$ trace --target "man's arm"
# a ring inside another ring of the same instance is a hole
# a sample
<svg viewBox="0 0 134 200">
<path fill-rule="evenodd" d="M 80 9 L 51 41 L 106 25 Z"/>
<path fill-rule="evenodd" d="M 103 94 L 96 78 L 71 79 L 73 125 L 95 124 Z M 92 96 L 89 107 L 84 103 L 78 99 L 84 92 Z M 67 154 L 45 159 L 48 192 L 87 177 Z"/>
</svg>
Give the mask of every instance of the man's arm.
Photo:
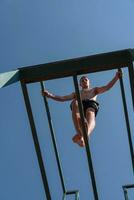
<svg viewBox="0 0 134 200">
<path fill-rule="evenodd" d="M 58 101 L 62 102 L 72 100 L 75 98 L 75 93 L 71 93 L 70 95 L 60 96 L 55 95 L 51 93 L 46 90 L 42 92 L 42 96 L 47 96 L 47 97 L 52 99 Z"/>
<path fill-rule="evenodd" d="M 96 87 L 95 90 L 96 95 L 99 94 L 103 93 L 111 89 L 113 86 L 117 81 L 119 79 L 122 77 L 122 72 L 116 72 L 116 74 L 114 78 L 106 85 L 101 87 Z"/>
</svg>

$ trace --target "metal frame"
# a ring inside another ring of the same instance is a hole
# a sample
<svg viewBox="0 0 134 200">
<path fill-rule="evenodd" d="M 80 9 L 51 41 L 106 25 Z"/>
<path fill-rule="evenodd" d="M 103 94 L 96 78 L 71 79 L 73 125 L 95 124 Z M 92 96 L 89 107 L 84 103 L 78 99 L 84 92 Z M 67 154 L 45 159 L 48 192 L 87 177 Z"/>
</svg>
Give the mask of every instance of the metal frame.
<svg viewBox="0 0 134 200">
<path fill-rule="evenodd" d="M 44 188 L 47 200 L 52 200 L 48 182 L 46 174 L 45 166 L 43 160 L 42 156 L 39 142 L 35 124 L 33 114 L 29 96 L 28 93 L 27 87 L 25 83 L 21 82 L 21 85 L 25 103 L 29 120 L 30 125 L 32 133 L 34 144 L 38 160 L 40 170 Z M 66 196 L 66 195 L 70 195 L 75 194 L 75 200 L 79 200 L 79 191 L 77 190 L 69 191 L 66 189 L 64 177 L 60 159 L 57 145 L 56 140 L 56 139 L 52 122 L 52 120 L 49 107 L 48 102 L 46 97 L 43 97 L 47 115 L 48 121 L 49 126 L 52 140 L 53 145 L 56 158 L 57 166 L 58 164 L 58 169 L 62 187 L 63 193 L 63 200 L 65 200 Z M 41 88 L 43 92 L 44 88 L 43 82 L 40 82 Z"/>
<path fill-rule="evenodd" d="M 128 184 L 130 185 L 126 185 L 122 186 L 123 192 L 124 192 L 124 196 L 125 200 L 129 200 L 128 193 L 128 191 L 126 190 L 134 188 L 134 184 Z"/>
<path fill-rule="evenodd" d="M 36 128 L 33 115 L 29 97 L 28 92 L 26 85 L 26 84 L 21 82 L 21 85 L 24 98 L 25 104 L 27 111 L 28 116 L 33 138 L 35 148 L 38 160 L 40 170 L 43 183 L 44 189 L 46 194 L 47 200 L 51 200 L 51 196 L 49 187 L 47 178 L 46 173 L 46 172 L 44 164 L 42 157 L 41 151 L 38 139 Z"/>
<path fill-rule="evenodd" d="M 75 195 L 75 200 L 80 200 L 79 193 L 79 191 L 75 190 L 77 191 L 69 191 L 65 193 L 64 192 L 63 199 L 61 200 L 66 200 L 66 196 L 71 195 Z"/>
<path fill-rule="evenodd" d="M 131 68 L 132 70 L 132 63 L 134 59 L 134 49 L 125 49 L 123 50 L 117 51 L 89 56 L 77 58 L 49 63 L 31 66 L 18 68 L 17 71 L 13 71 L 5 73 L 0 74 L 0 88 L 11 84 L 14 82 L 20 81 L 20 80 L 25 82 L 26 83 L 39 82 L 41 81 L 65 77 L 70 76 L 78 75 L 86 73 L 90 73 L 108 70 L 117 69 L 117 66 L 121 68 L 122 67 L 129 66 L 130 71 L 130 76 L 133 74 Z M 133 77 L 131 77 L 131 81 L 133 82 Z"/>
<path fill-rule="evenodd" d="M 93 168 L 90 150 L 84 124 L 84 118 L 82 106 L 78 86 L 77 75 L 85 73 L 91 73 L 95 72 L 106 71 L 114 69 L 118 69 L 126 67 L 128 68 L 131 92 L 133 108 L 134 108 L 134 70 L 133 66 L 134 56 L 134 49 L 127 49 L 124 50 L 107 53 L 90 56 L 67 60 L 44 64 L 28 67 L 20 68 L 14 73 L 10 72 L 5 74 L 0 74 L 0 87 L 4 87 L 17 81 L 21 81 L 21 84 L 25 102 L 30 123 L 33 138 L 38 160 L 43 182 L 43 183 L 47 198 L 47 200 L 51 200 L 51 197 L 46 175 L 45 170 L 44 164 L 42 158 L 41 152 L 36 130 L 29 98 L 26 86 L 26 84 L 48 80 L 59 78 L 67 77 L 69 76 L 73 76 L 74 83 L 78 101 L 84 136 L 84 141 L 85 139 L 87 157 L 89 169 L 93 190 L 95 200 L 99 200 L 97 189 Z M 131 136 L 127 107 L 123 83 L 121 78 L 120 83 L 123 103 L 126 123 L 128 133 L 128 137 L 133 169 L 134 172 L 134 165 L 133 146 Z M 59 172 L 61 179 L 63 190 L 64 196 L 70 193 L 66 191 L 63 178 L 62 169 L 59 160 L 59 155 L 56 153 L 58 168 L 59 166 Z M 52 138 L 55 150 L 57 151 L 57 147 L 55 143 L 55 139 L 53 134 Z M 49 124 L 51 131 L 53 131 L 52 124 Z M 45 107 L 47 108 L 49 112 L 49 108 Z"/>
<path fill-rule="evenodd" d="M 133 172 L 134 174 L 134 152 L 132 140 L 132 137 L 130 125 L 129 116 L 128 112 L 126 99 L 124 86 L 123 79 L 124 78 L 120 78 L 120 85 L 122 100 L 124 112 L 125 119 L 127 131 L 129 146 L 131 158 L 132 164 Z M 121 69 L 118 69 L 118 71 L 121 71 Z"/>
</svg>

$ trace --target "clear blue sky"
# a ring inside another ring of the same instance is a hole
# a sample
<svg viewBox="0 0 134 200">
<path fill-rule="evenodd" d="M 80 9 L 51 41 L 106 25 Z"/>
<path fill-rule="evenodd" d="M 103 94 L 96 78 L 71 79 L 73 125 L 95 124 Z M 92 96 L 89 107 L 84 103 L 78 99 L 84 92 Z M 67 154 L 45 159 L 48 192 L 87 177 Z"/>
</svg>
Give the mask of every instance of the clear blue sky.
<svg viewBox="0 0 134 200">
<path fill-rule="evenodd" d="M 62 1 L 38 0 L 21 1 L 13 0 L 0 0 L 0 73 L 7 71 L 13 70 L 19 67 L 32 65 L 83 56 L 129 48 L 134 48 L 134 0 L 114 0 L 110 1 L 104 0 L 85 1 L 75 0 Z M 0 200 L 44 200 L 45 198 L 39 169 L 25 107 L 20 85 L 17 83 L 0 90 L 0 108 L 1 112 L 0 129 Z M 91 137 L 90 142 L 91 151 L 100 200 L 123 200 L 123 196 L 122 185 L 134 183 L 125 123 L 121 98 L 119 83 L 117 83 L 111 91 L 99 96 L 98 100 L 101 106 L 97 118 L 97 125 Z M 71 113 L 69 109 L 69 103 L 60 103 L 49 100 L 50 109 L 56 134 L 57 142 L 60 153 L 66 184 L 68 190 L 79 189 L 81 200 L 93 200 L 93 196 L 91 184 L 88 172 L 87 161 L 85 151 L 72 143 L 71 139 L 75 132 L 71 119 Z M 62 191 L 53 149 L 42 98 L 40 94 L 40 85 L 37 83 L 29 86 L 29 92 L 37 127 L 38 135 L 42 151 L 43 158 L 46 166 L 48 179 L 52 194 L 52 200 L 61 200 L 62 195 Z M 46 86 L 51 92 L 61 95 L 68 94 L 74 90 L 72 78 L 70 78 L 47 81 Z M 93 86 L 100 86 L 105 84 L 114 77 L 115 71 L 109 71 L 88 75 Z M 129 87 L 127 71 L 124 69 L 124 78 L 131 123 L 133 118 L 131 98 Z M 134 191 L 129 191 L 130 200 L 134 198 Z M 72 200 L 74 197 L 68 197 L 67 200 Z M 130 128 L 134 131 L 133 123 Z"/>
</svg>

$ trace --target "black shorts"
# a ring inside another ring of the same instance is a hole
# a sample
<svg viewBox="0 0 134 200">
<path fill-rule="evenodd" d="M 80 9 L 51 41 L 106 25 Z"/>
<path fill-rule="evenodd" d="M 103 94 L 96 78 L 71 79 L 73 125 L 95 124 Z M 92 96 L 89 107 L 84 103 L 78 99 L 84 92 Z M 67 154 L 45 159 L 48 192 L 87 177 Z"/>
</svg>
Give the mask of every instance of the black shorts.
<svg viewBox="0 0 134 200">
<path fill-rule="evenodd" d="M 87 99 L 83 100 L 82 101 L 83 107 L 85 118 L 86 116 L 86 110 L 89 108 L 93 108 L 95 111 L 95 117 L 97 115 L 99 108 L 99 103 L 93 100 Z M 70 106 L 70 107 L 72 111 L 72 102 Z"/>
<path fill-rule="evenodd" d="M 86 100 L 82 100 L 83 107 L 84 111 L 84 115 L 86 116 L 86 110 L 89 108 L 93 108 L 95 111 L 95 117 L 97 115 L 99 108 L 99 103 L 93 100 L 85 99 Z"/>
</svg>

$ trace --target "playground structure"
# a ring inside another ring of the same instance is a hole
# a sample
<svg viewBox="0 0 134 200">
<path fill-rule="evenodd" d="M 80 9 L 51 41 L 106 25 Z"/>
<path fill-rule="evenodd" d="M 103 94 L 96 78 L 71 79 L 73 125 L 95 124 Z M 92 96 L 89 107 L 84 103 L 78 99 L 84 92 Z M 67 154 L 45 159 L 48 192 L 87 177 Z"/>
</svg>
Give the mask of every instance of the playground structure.
<svg viewBox="0 0 134 200">
<path fill-rule="evenodd" d="M 0 74 L 0 86 L 1 88 L 16 82 L 20 81 L 23 94 L 28 116 L 32 134 L 34 144 L 37 156 L 44 188 L 47 200 L 52 200 L 51 195 L 48 183 L 47 178 L 46 172 L 41 153 L 40 145 L 38 139 L 37 133 L 29 97 L 27 88 L 27 84 L 39 82 L 41 87 L 42 91 L 44 90 L 44 81 L 49 80 L 60 78 L 69 77 L 73 77 L 74 84 L 79 106 L 80 114 L 82 122 L 82 127 L 84 135 L 85 147 L 90 177 L 91 177 L 92 186 L 94 198 L 95 200 L 99 200 L 99 195 L 97 190 L 97 186 L 95 178 L 95 174 L 92 161 L 92 156 L 90 152 L 90 147 L 88 142 L 88 138 L 84 124 L 84 117 L 80 94 L 78 85 L 77 76 L 82 74 L 89 73 L 94 73 L 102 71 L 106 71 L 116 69 L 121 70 L 121 68 L 127 68 L 128 70 L 131 93 L 133 108 L 134 110 L 134 70 L 133 66 L 134 56 L 134 49 L 128 49 L 124 50 L 118 51 L 113 52 L 100 54 L 78 58 L 67 60 L 59 61 L 51 63 L 44 64 L 20 68 L 14 71 Z M 50 130 L 54 148 L 60 178 L 63 192 L 63 196 L 62 199 L 65 200 L 67 195 L 75 195 L 75 200 L 80 200 L 79 190 L 68 191 L 64 180 L 63 173 L 57 146 L 55 135 L 48 103 L 46 97 L 43 97 L 47 115 Z M 125 94 L 123 79 L 121 77 L 120 82 L 120 86 L 125 117 L 126 124 L 132 165 L 133 173 L 134 171 L 134 156 L 132 140 L 132 136 L 130 127 L 129 116 Z M 134 184 L 122 186 L 124 193 L 125 200 L 129 199 L 127 190 L 130 188 L 134 188 Z"/>
</svg>

